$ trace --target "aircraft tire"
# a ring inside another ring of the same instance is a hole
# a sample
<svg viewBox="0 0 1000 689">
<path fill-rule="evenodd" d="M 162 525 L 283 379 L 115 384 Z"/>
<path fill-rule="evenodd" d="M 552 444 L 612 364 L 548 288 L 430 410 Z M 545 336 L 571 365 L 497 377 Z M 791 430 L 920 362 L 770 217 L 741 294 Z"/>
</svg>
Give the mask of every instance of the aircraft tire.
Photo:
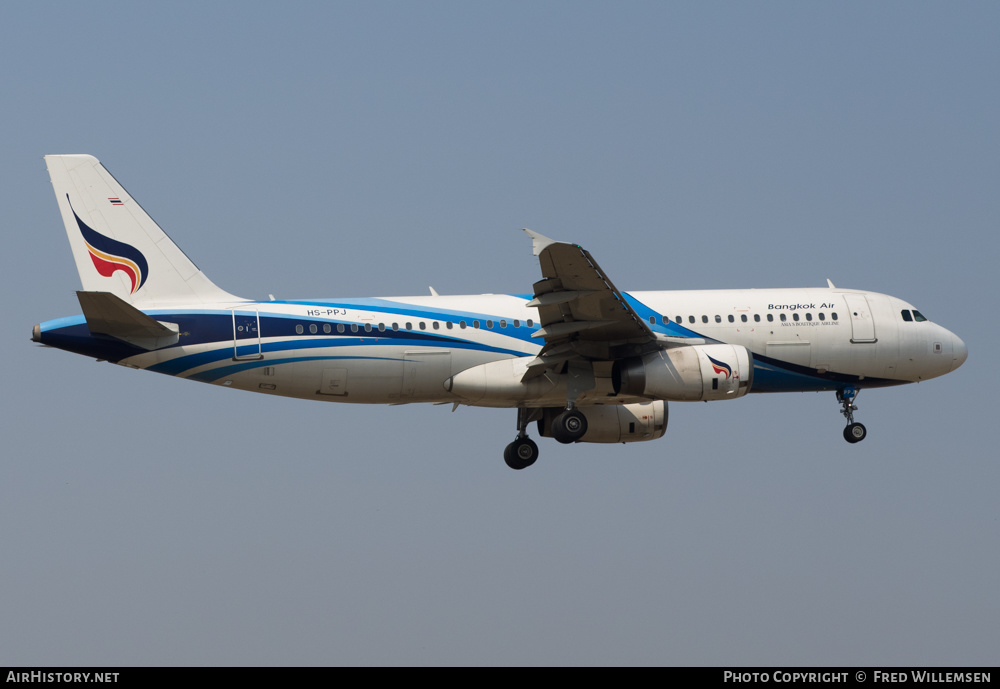
<svg viewBox="0 0 1000 689">
<path fill-rule="evenodd" d="M 586 418 L 582 413 L 576 410 L 568 410 L 559 415 L 553 420 L 551 432 L 553 437 L 559 442 L 564 444 L 568 444 L 576 442 L 586 434 L 588 426 Z"/>
<path fill-rule="evenodd" d="M 504 459 L 506 463 L 511 469 L 520 470 L 531 466 L 537 459 L 539 455 L 539 451 L 536 443 L 529 438 L 525 437 L 517 440 L 507 445 L 504 451 Z"/>
<path fill-rule="evenodd" d="M 859 423 L 853 423 L 844 428 L 844 438 L 851 444 L 859 442 L 865 438 L 867 434 L 865 426 Z"/>
</svg>

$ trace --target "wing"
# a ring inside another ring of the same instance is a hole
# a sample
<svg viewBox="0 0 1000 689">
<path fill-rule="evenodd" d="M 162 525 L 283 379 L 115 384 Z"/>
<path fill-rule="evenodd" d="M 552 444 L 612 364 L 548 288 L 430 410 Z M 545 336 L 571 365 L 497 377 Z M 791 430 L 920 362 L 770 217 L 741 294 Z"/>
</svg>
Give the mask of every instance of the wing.
<svg viewBox="0 0 1000 689">
<path fill-rule="evenodd" d="M 533 231 L 524 229 L 533 241 L 533 252 L 539 259 L 543 279 L 534 284 L 534 298 L 526 305 L 538 309 L 540 329 L 531 336 L 543 339 L 545 344 L 534 360 L 530 362 L 522 380 L 527 380 L 543 374 L 547 370 L 575 361 L 608 362 L 679 344 L 694 344 L 694 340 L 667 337 L 653 332 L 637 314 L 589 253 L 578 245 L 555 241 Z"/>
</svg>

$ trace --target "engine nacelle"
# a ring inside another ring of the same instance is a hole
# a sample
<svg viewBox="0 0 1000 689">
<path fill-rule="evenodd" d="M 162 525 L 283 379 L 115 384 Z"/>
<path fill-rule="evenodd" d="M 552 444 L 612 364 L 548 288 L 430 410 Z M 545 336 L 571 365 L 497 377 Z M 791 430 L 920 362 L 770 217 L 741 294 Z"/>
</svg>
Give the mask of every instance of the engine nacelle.
<svg viewBox="0 0 1000 689">
<path fill-rule="evenodd" d="M 675 401 L 701 401 L 731 399 L 743 396 L 751 390 L 753 374 L 753 358 L 748 349 L 740 345 L 716 344 L 684 346 L 662 350 L 643 356 L 616 362 L 612 374 L 615 393 Z"/>
<path fill-rule="evenodd" d="M 615 405 L 576 407 L 587 419 L 587 433 L 577 442 L 604 443 L 623 443 L 652 440 L 662 437 L 666 430 L 668 419 L 667 403 L 661 399 L 650 402 Z M 542 419 L 538 421 L 538 433 L 544 437 L 553 437 L 551 432 L 552 420 L 566 410 L 562 408 L 546 408 Z"/>
</svg>

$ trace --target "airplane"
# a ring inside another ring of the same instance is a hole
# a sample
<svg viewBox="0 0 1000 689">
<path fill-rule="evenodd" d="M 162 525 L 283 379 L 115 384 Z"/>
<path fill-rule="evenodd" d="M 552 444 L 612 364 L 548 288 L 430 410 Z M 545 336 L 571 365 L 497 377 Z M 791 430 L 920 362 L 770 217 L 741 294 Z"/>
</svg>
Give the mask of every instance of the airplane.
<svg viewBox="0 0 1000 689">
<path fill-rule="evenodd" d="M 523 469 L 535 463 L 540 451 L 526 430 L 535 421 L 539 435 L 564 443 L 625 443 L 658 439 L 667 432 L 668 402 L 731 400 L 753 393 L 833 391 L 847 422 L 842 435 L 851 444 L 865 439 L 868 430 L 853 419 L 859 390 L 924 381 L 956 370 L 967 358 L 966 343 L 903 300 L 874 292 L 837 288 L 828 279 L 826 288 L 621 292 L 586 249 L 527 230 L 542 273 L 529 294 L 438 295 L 371 298 L 256 301 L 237 297 L 216 286 L 172 241 L 94 156 L 48 155 L 45 160 L 83 288 L 77 295 L 83 313 L 34 325 L 33 342 L 125 366 L 252 392 L 330 402 L 374 404 L 434 403 L 516 409 L 516 437 L 502 452 L 511 469 Z"/>
</svg>

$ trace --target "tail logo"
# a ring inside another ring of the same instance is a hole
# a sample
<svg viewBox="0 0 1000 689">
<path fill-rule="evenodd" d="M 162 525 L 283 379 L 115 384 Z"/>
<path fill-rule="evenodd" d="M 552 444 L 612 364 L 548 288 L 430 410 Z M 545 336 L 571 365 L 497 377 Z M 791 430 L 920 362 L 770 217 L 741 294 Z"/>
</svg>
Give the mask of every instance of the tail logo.
<svg viewBox="0 0 1000 689">
<path fill-rule="evenodd" d="M 727 379 L 731 377 L 732 373 L 732 369 L 729 365 L 710 356 L 708 356 L 709 361 L 711 362 L 715 373 L 718 374 L 724 374 Z"/>
<path fill-rule="evenodd" d="M 117 271 L 124 271 L 132 283 L 130 294 L 137 292 L 144 284 L 148 276 L 148 264 L 142 253 L 131 245 L 107 237 L 97 232 L 82 221 L 70 204 L 72 210 L 95 268 L 102 277 L 110 277 Z"/>
</svg>

